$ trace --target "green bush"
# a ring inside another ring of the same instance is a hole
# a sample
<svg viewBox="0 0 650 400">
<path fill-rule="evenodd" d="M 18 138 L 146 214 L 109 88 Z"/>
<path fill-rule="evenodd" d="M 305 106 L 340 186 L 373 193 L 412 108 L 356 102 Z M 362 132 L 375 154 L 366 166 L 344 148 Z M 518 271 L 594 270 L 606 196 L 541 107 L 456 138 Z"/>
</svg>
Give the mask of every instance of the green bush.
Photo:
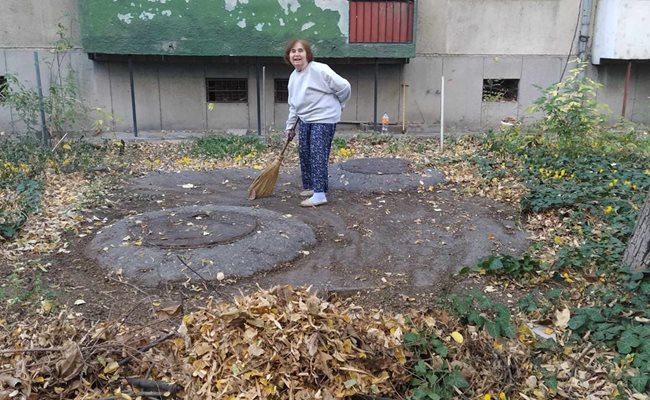
<svg viewBox="0 0 650 400">
<path fill-rule="evenodd" d="M 596 90 L 602 86 L 584 75 L 588 63 L 578 62 L 577 68 L 571 70 L 568 77 L 563 81 L 542 90 L 543 95 L 535 101 L 530 110 L 534 112 L 539 111 L 545 115 L 539 123 L 544 132 L 556 134 L 560 141 L 560 145 L 572 147 L 585 142 L 589 134 L 599 129 L 604 123 L 603 106 L 596 101 Z"/>
</svg>

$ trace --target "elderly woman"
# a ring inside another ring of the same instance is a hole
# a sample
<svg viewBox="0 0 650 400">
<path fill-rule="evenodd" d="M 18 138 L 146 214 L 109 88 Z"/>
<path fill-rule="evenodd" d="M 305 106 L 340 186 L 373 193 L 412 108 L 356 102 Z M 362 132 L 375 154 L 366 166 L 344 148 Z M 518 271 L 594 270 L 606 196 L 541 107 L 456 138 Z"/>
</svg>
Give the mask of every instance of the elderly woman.
<svg viewBox="0 0 650 400">
<path fill-rule="evenodd" d="M 327 204 L 326 194 L 328 187 L 328 161 L 332 142 L 337 124 L 340 120 L 342 109 L 351 95 L 350 83 L 332 70 L 328 65 L 314 61 L 310 44 L 306 40 L 297 39 L 290 42 L 285 51 L 284 57 L 286 62 L 296 68 L 290 76 L 288 86 L 288 97 L 289 111 L 285 134 L 288 140 L 292 140 L 295 135 L 295 123 L 299 120 L 299 152 L 303 190 L 300 195 L 307 198 L 301 202 L 301 206 L 312 207 Z"/>
</svg>

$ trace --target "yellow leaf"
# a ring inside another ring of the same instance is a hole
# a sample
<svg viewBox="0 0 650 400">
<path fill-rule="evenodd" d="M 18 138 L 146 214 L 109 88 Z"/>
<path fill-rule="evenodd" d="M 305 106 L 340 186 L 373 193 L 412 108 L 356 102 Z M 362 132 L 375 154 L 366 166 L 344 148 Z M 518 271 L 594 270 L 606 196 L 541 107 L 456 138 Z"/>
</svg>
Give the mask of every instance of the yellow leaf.
<svg viewBox="0 0 650 400">
<path fill-rule="evenodd" d="M 486 394 L 483 396 L 483 400 L 491 400 L 491 396 L 490 394 Z"/>
<path fill-rule="evenodd" d="M 110 374 L 114 372 L 119 368 L 119 364 L 116 362 L 114 361 L 110 363 L 103 369 L 104 374 Z"/>
<path fill-rule="evenodd" d="M 34 384 L 35 383 L 43 383 L 45 381 L 44 377 L 40 376 L 38 376 L 33 379 Z"/>
<path fill-rule="evenodd" d="M 190 314 L 186 314 L 188 315 L 184 315 L 182 319 L 183 324 L 187 325 L 191 325 L 194 320 L 194 317 Z"/>
<path fill-rule="evenodd" d="M 562 239 L 561 237 L 556 235 L 554 238 L 554 243 L 557 245 L 561 245 L 562 243 Z"/>
<path fill-rule="evenodd" d="M 44 313 L 48 313 L 51 311 L 52 307 L 53 306 L 51 301 L 47 300 L 45 300 L 41 302 L 41 306 Z"/>
<path fill-rule="evenodd" d="M 464 340 L 463 335 L 457 331 L 455 331 L 451 333 L 451 336 L 453 340 L 460 344 L 462 344 Z"/>
<path fill-rule="evenodd" d="M 506 394 L 504 392 L 500 392 L 499 395 L 499 399 L 502 400 L 506 400 Z"/>
<path fill-rule="evenodd" d="M 71 146 L 67 143 L 66 143 L 62 145 L 62 148 L 66 150 L 71 150 Z"/>
<path fill-rule="evenodd" d="M 400 364 L 404 365 L 406 362 L 406 358 L 404 354 L 400 348 L 397 348 L 395 351 L 395 355 Z"/>
<path fill-rule="evenodd" d="M 261 170 L 264 168 L 260 165 L 255 165 L 252 167 L 256 170 Z"/>
</svg>

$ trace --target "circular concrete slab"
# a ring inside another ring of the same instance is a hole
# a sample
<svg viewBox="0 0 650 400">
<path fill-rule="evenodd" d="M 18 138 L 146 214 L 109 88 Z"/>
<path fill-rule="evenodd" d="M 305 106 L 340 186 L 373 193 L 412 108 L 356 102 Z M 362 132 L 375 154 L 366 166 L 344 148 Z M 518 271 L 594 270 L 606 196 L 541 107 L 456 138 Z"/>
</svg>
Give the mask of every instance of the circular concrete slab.
<svg viewBox="0 0 650 400">
<path fill-rule="evenodd" d="M 309 226 L 291 215 L 283 215 L 268 210 L 245 207 L 207 205 L 176 208 L 146 213 L 120 220 L 98 233 L 87 249 L 87 254 L 96 259 L 107 269 L 143 283 L 155 285 L 164 281 L 216 279 L 220 272 L 226 277 L 246 277 L 262 271 L 268 271 L 278 264 L 290 261 L 297 257 L 302 248 L 316 242 L 315 235 Z M 189 266 L 185 266 L 179 257 Z"/>
<path fill-rule="evenodd" d="M 352 191 L 379 192 L 390 192 L 412 190 L 420 186 L 428 187 L 437 185 L 444 181 L 444 175 L 437 171 L 429 169 L 421 173 L 410 172 L 408 160 L 392 158 L 365 158 L 351 160 L 330 166 L 329 171 L 330 176 L 329 187 L 333 189 L 340 189 Z"/>
<path fill-rule="evenodd" d="M 254 232 L 257 227 L 257 220 L 253 216 L 235 212 L 218 212 L 212 213 L 200 211 L 186 211 L 173 214 L 158 216 L 146 216 L 134 223 L 130 223 L 129 230 L 132 237 L 140 237 L 145 245 L 163 248 L 198 248 L 234 242 Z"/>
</svg>

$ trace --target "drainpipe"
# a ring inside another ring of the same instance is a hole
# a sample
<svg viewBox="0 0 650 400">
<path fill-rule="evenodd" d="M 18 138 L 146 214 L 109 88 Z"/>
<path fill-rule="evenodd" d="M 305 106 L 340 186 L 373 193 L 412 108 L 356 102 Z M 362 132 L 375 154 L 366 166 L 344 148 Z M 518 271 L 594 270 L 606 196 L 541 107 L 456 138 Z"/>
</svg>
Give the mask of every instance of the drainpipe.
<svg viewBox="0 0 650 400">
<path fill-rule="evenodd" d="M 260 92 L 261 88 L 260 81 L 260 69 L 259 60 L 256 59 L 256 85 L 257 107 L 257 119 L 258 135 L 259 137 L 262 133 L 261 110 L 262 101 Z"/>
<path fill-rule="evenodd" d="M 592 0 L 582 0 L 581 15 L 581 20 L 579 40 L 578 45 L 578 58 L 582 61 L 586 60 L 587 45 L 590 37 L 590 29 L 592 9 Z"/>
<path fill-rule="evenodd" d="M 41 134 L 42 144 L 49 147 L 50 141 L 49 134 L 47 129 L 43 96 L 42 84 L 41 79 L 40 64 L 38 54 L 35 50 L 33 53 L 37 85 L 37 90 L 39 101 L 39 106 L 41 122 Z"/>
<path fill-rule="evenodd" d="M 373 119 L 374 131 L 378 133 L 378 110 L 377 112 L 378 104 L 378 88 L 379 70 L 379 66 L 378 61 L 379 60 L 375 59 L 374 83 L 374 99 L 373 103 L 374 105 L 373 109 L 374 115 Z"/>
</svg>

